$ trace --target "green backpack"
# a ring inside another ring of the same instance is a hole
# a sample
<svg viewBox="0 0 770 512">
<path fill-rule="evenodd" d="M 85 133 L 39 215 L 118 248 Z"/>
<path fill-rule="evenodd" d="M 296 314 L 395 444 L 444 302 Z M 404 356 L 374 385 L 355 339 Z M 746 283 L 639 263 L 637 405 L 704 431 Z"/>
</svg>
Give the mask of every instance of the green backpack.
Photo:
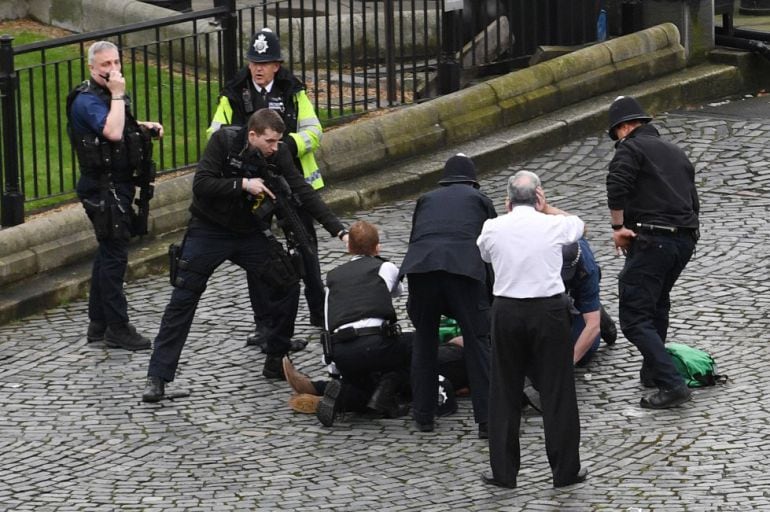
<svg viewBox="0 0 770 512">
<path fill-rule="evenodd" d="M 706 352 L 681 343 L 666 343 L 666 350 L 670 354 L 677 369 L 684 379 L 689 387 L 693 387 L 713 386 L 718 382 L 722 383 L 726 381 L 728 377 L 717 374 L 717 366 L 712 356 Z"/>
</svg>

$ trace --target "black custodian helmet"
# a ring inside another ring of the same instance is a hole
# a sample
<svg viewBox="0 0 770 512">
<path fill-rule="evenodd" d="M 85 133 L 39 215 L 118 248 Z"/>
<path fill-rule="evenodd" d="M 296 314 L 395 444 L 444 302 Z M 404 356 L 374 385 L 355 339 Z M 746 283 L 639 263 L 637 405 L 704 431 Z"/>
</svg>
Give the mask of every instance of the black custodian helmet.
<svg viewBox="0 0 770 512">
<path fill-rule="evenodd" d="M 283 62 L 279 39 L 270 28 L 264 28 L 252 36 L 251 42 L 246 55 L 246 59 L 252 62 Z"/>
<path fill-rule="evenodd" d="M 465 183 L 473 185 L 476 189 L 480 187 L 476 177 L 476 169 L 475 165 L 471 159 L 462 153 L 458 153 L 448 159 L 444 166 L 442 179 L 438 182 L 441 186 L 456 183 Z"/>
<path fill-rule="evenodd" d="M 613 140 L 619 139 L 615 133 L 615 128 L 622 123 L 634 120 L 638 120 L 644 123 L 649 123 L 653 118 L 647 114 L 635 98 L 628 96 L 618 96 L 609 107 L 609 124 L 608 135 Z"/>
</svg>

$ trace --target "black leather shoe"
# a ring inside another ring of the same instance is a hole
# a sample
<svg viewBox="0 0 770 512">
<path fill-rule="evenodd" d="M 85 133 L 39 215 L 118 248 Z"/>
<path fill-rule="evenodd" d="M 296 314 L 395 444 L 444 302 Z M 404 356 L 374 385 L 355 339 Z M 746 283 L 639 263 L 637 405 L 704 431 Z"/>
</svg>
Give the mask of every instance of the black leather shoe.
<svg viewBox="0 0 770 512">
<path fill-rule="evenodd" d="M 282 355 L 267 355 L 265 361 L 262 374 L 265 378 L 272 379 L 285 380 L 282 361 L 283 357 Z"/>
<path fill-rule="evenodd" d="M 487 422 L 483 422 L 478 424 L 478 438 L 481 439 L 488 439 L 489 435 L 488 434 L 488 424 Z"/>
<path fill-rule="evenodd" d="M 327 427 L 333 426 L 341 400 L 339 399 L 342 389 L 342 384 L 339 379 L 333 379 L 326 385 L 323 397 L 318 405 L 316 415 L 321 424 Z"/>
<path fill-rule="evenodd" d="M 486 484 L 511 489 L 516 488 L 516 483 L 505 483 L 498 480 L 494 478 L 490 472 L 482 472 L 481 477 L 482 481 Z"/>
<path fill-rule="evenodd" d="M 121 326 L 108 326 L 105 331 L 104 340 L 105 345 L 111 348 L 120 348 L 133 351 L 139 350 L 143 350 L 151 348 L 151 341 L 137 332 L 133 325 L 129 323 Z"/>
<path fill-rule="evenodd" d="M 142 396 L 142 402 L 155 403 L 160 401 L 164 397 L 165 391 L 165 382 L 162 378 L 148 375 L 145 389 Z"/>
<path fill-rule="evenodd" d="M 435 426 L 433 421 L 423 422 L 425 423 L 415 421 L 415 425 L 420 432 L 432 432 L 435 430 Z"/>
<path fill-rule="evenodd" d="M 538 412 L 542 413 L 542 405 L 539 391 L 538 391 L 531 385 L 526 385 L 523 390 L 524 396 L 528 405 Z"/>
<path fill-rule="evenodd" d="M 607 345 L 614 345 L 617 338 L 617 330 L 615 322 L 603 306 L 601 306 L 600 313 L 600 336 L 602 340 L 604 340 Z"/>
<path fill-rule="evenodd" d="M 294 339 L 293 338 L 290 342 L 289 352 L 297 352 L 302 350 L 305 349 L 308 343 L 308 340 Z"/>
<path fill-rule="evenodd" d="M 563 482 L 554 482 L 554 487 L 557 488 L 565 487 L 571 485 L 583 482 L 587 479 L 588 471 L 585 467 L 581 467 L 576 475 L 571 479 L 567 480 Z"/>
<path fill-rule="evenodd" d="M 667 390 L 660 389 L 655 393 L 641 399 L 640 404 L 641 408 L 656 409 L 664 409 L 676 407 L 690 400 L 691 396 L 691 390 L 684 384 L 679 387 Z"/>
<path fill-rule="evenodd" d="M 104 341 L 105 334 L 107 325 L 99 322 L 90 321 L 88 326 L 86 338 L 88 343 L 100 342 Z"/>
<path fill-rule="evenodd" d="M 257 346 L 264 350 L 267 344 L 267 338 L 263 329 L 259 326 L 255 327 L 255 331 L 246 338 L 246 346 Z"/>
</svg>

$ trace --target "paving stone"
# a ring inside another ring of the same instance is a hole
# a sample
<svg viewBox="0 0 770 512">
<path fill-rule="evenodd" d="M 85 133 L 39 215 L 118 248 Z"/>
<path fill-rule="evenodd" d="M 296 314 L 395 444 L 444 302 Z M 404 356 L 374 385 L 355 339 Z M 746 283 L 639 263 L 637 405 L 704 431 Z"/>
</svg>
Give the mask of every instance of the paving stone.
<svg viewBox="0 0 770 512">
<path fill-rule="evenodd" d="M 713 110 L 663 113 L 655 121 L 663 134 L 685 147 L 696 165 L 702 208 L 702 239 L 674 291 L 669 339 L 699 346 L 715 355 L 721 371 L 730 377 L 726 385 L 696 391 L 694 400 L 673 411 L 640 410 L 639 354 L 620 333 L 615 347 L 602 346 L 590 367 L 576 370 L 582 429 L 581 454 L 591 474 L 585 484 L 554 490 L 545 453 L 541 417 L 527 413 L 521 428 L 522 466 L 516 490 L 490 489 L 480 482 L 479 473 L 488 469 L 488 445 L 477 439 L 469 399 L 461 399 L 457 415 L 439 419 L 435 433 L 416 433 L 409 418 L 387 419 L 346 414 L 328 430 L 312 416 L 293 413 L 288 407 L 289 387 L 260 377 L 264 354 L 243 344 L 252 327 L 243 270 L 227 263 L 216 272 L 202 297 L 173 388 L 191 390 L 189 397 L 152 405 L 140 401 L 149 353 L 120 351 L 85 342 L 87 302 L 77 301 L 0 328 L 0 454 L 0 509 L 25 511 L 182 510 L 388 510 L 498 510 L 727 511 L 770 509 L 770 478 L 764 470 L 770 451 L 765 434 L 769 420 L 767 375 L 770 370 L 770 286 L 766 280 L 770 224 L 765 220 L 770 206 L 770 121 L 717 115 Z M 614 149 L 604 133 L 597 133 L 484 175 L 480 183 L 502 213 L 506 179 L 520 168 L 539 172 L 551 203 L 580 215 L 588 224 L 588 237 L 603 268 L 602 300 L 617 317 L 617 275 L 624 262 L 613 254 L 603 180 Z M 366 219 L 380 227 L 383 255 L 399 264 L 408 242 L 414 197 L 349 215 L 344 220 Z M 170 293 L 166 276 L 152 276 L 126 284 L 129 313 L 138 330 L 153 338 Z M 296 365 L 314 377 L 323 377 L 317 329 L 310 327 L 303 298 L 298 318 L 296 337 L 312 339 L 307 349 L 293 356 Z M 343 246 L 320 231 L 320 261 L 325 272 L 346 260 Z M 395 303 L 404 328 L 410 328 L 404 296 Z"/>
</svg>

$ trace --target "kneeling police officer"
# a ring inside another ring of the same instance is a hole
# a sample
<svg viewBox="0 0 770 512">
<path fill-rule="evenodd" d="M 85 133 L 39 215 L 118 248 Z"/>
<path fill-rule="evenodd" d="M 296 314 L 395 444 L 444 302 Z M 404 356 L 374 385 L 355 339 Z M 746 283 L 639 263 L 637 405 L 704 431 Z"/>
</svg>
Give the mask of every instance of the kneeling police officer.
<svg viewBox="0 0 770 512">
<path fill-rule="evenodd" d="M 148 369 L 147 385 L 143 395 L 144 402 L 157 402 L 164 396 L 165 384 L 173 380 L 181 352 L 190 328 L 198 302 L 212 272 L 227 259 L 246 270 L 247 274 L 265 286 L 271 297 L 265 364 L 262 374 L 268 378 L 283 378 L 281 359 L 289 350 L 298 304 L 299 277 L 281 244 L 270 232 L 269 218 L 254 214 L 261 210 L 261 205 L 280 200 L 281 193 L 294 196 L 330 234 L 346 241 L 347 231 L 319 196 L 296 169 L 287 147 L 279 142 L 286 126 L 279 115 L 268 109 L 261 109 L 253 114 L 244 128 L 226 127 L 214 133 L 199 163 L 193 182 L 192 218 L 178 254 L 173 259 L 178 265 L 172 275 L 173 293 L 163 316 Z M 266 181 L 272 184 L 275 176 L 283 178 L 289 189 L 281 191 L 267 187 Z"/>
</svg>

